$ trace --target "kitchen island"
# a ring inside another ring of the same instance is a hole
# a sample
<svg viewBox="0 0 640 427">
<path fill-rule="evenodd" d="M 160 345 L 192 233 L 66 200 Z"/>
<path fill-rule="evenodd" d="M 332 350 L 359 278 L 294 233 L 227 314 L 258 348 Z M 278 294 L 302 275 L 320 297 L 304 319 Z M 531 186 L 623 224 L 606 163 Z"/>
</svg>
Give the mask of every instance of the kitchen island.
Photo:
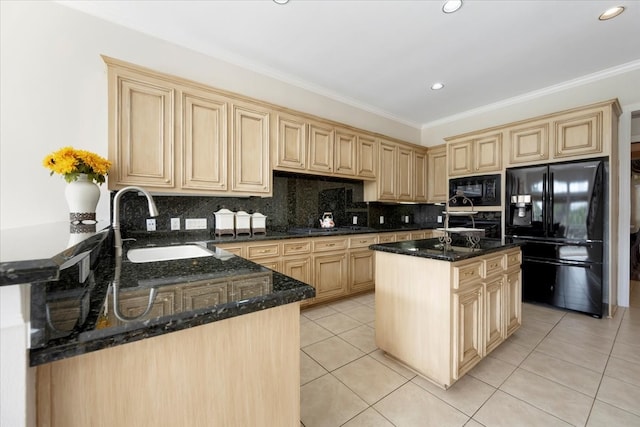
<svg viewBox="0 0 640 427">
<path fill-rule="evenodd" d="M 503 244 L 500 240 L 483 238 L 473 245 L 464 237 L 454 235 L 451 242 L 441 242 L 439 238 L 371 245 L 369 249 L 376 250 L 375 269 L 376 295 L 375 307 L 376 343 L 380 349 L 418 374 L 445 389 L 449 387 L 512 334 L 521 325 L 521 254 L 519 246 L 512 244 Z"/>
</svg>

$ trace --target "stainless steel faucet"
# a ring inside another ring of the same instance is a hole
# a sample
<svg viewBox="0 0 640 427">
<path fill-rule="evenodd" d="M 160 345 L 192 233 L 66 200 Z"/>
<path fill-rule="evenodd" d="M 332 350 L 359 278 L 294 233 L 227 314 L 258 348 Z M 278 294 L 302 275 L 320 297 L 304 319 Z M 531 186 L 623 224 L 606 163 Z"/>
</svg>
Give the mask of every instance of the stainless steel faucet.
<svg viewBox="0 0 640 427">
<path fill-rule="evenodd" d="M 122 257 L 122 240 L 120 230 L 120 221 L 119 217 L 120 207 L 120 200 L 123 194 L 129 191 L 135 191 L 143 193 L 146 197 L 148 201 L 149 213 L 151 217 L 155 217 L 159 215 L 158 210 L 150 193 L 146 190 L 140 187 L 134 186 L 127 186 L 118 191 L 114 197 L 113 202 L 113 221 L 112 226 L 115 236 L 115 257 Z"/>
</svg>

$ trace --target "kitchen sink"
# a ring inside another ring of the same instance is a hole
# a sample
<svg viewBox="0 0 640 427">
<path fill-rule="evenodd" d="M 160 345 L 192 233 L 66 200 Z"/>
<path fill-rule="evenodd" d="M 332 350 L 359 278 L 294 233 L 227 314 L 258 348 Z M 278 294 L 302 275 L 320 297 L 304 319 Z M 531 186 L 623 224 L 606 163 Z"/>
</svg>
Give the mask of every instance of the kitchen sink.
<svg viewBox="0 0 640 427">
<path fill-rule="evenodd" d="M 134 263 L 142 263 L 193 258 L 212 256 L 216 254 L 212 251 L 199 245 L 191 244 L 189 245 L 179 245 L 137 248 L 131 249 L 127 251 L 127 258 Z"/>
</svg>

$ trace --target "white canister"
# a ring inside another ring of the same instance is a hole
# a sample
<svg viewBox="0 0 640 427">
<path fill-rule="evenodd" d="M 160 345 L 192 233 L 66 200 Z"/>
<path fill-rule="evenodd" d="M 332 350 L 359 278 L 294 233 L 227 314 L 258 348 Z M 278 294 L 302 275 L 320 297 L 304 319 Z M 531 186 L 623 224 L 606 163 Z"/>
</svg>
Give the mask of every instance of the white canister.
<svg viewBox="0 0 640 427">
<path fill-rule="evenodd" d="M 251 215 L 244 211 L 238 211 L 235 215 L 235 228 L 236 236 L 241 235 L 251 235 Z"/>
<path fill-rule="evenodd" d="M 266 216 L 260 213 L 254 213 L 251 215 L 251 219 L 252 233 L 255 234 L 266 234 Z"/>
<path fill-rule="evenodd" d="M 220 236 L 230 235 L 231 236 L 235 236 L 235 215 L 232 211 L 223 208 L 218 211 L 214 213 L 215 217 L 215 235 Z"/>
</svg>

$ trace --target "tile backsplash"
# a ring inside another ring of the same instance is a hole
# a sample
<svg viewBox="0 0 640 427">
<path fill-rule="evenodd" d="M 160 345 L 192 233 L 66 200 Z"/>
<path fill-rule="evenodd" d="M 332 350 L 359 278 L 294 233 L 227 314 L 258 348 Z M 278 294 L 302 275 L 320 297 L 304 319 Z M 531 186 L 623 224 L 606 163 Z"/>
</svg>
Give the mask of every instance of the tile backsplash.
<svg viewBox="0 0 640 427">
<path fill-rule="evenodd" d="M 250 213 L 259 212 L 267 216 L 267 230 L 284 231 L 294 227 L 319 227 L 319 220 L 325 212 L 332 212 L 336 226 L 351 226 L 357 216 L 357 225 L 383 229 L 394 228 L 408 224 L 404 221 L 409 217 L 409 225 L 420 225 L 429 226 L 435 224 L 444 207 L 430 204 L 394 204 L 373 202 L 369 203 L 363 201 L 363 183 L 360 181 L 277 172 L 273 179 L 273 197 L 266 198 L 256 197 L 172 196 L 153 196 L 160 214 L 156 219 L 156 227 L 158 231 L 169 231 L 171 218 L 180 218 L 183 230 L 186 218 L 206 218 L 208 228 L 213 233 L 215 226 L 214 212 L 224 208 L 234 211 L 242 210 Z M 126 231 L 145 231 L 148 212 L 146 198 L 130 191 L 122 196 L 120 213 L 122 229 Z M 380 216 L 384 216 L 384 223 L 380 225 Z M 116 192 L 111 192 L 112 199 Z"/>
</svg>

